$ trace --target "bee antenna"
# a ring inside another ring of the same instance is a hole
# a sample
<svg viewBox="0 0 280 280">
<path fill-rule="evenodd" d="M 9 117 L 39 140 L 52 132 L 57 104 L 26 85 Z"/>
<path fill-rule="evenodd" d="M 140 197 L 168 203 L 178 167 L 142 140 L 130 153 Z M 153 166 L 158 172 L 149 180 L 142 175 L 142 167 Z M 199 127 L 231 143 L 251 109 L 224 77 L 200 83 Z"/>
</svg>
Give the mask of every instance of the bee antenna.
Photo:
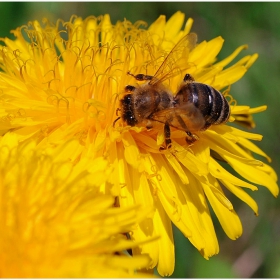
<svg viewBox="0 0 280 280">
<path fill-rule="evenodd" d="M 129 71 L 126 73 L 131 76 L 136 77 Z"/>
</svg>

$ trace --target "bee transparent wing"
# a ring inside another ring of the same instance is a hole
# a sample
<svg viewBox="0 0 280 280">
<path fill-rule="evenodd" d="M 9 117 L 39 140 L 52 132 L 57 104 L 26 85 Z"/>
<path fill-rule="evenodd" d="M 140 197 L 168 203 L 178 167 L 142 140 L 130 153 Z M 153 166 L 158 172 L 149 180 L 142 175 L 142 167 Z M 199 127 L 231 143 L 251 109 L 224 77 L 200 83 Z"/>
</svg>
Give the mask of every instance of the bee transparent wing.
<svg viewBox="0 0 280 280">
<path fill-rule="evenodd" d="M 189 52 L 195 47 L 197 40 L 197 35 L 194 33 L 189 33 L 182 38 L 173 48 L 166 57 L 161 65 L 153 77 L 149 84 L 154 85 L 180 73 L 180 67 L 178 67 L 178 61 L 184 57 L 184 58 L 188 57 Z"/>
<path fill-rule="evenodd" d="M 159 111 L 155 113 L 149 118 L 154 121 L 162 123 L 168 123 L 172 127 L 188 132 L 196 132 L 204 129 L 205 123 L 206 123 L 205 119 L 202 114 L 196 106 L 192 103 L 187 103 L 182 106 L 170 108 Z"/>
</svg>

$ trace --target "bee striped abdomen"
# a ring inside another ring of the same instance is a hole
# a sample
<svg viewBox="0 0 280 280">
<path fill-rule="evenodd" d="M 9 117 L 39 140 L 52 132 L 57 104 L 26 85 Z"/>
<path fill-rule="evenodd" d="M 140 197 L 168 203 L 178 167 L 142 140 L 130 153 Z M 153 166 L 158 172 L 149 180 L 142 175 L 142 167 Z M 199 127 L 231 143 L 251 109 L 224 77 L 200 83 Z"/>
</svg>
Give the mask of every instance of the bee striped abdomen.
<svg viewBox="0 0 280 280">
<path fill-rule="evenodd" d="M 230 108 L 228 103 L 224 96 L 218 91 L 215 89 L 207 85 L 204 86 L 208 88 L 207 89 L 209 106 L 209 112 L 208 116 L 205 116 L 206 121 L 209 125 L 214 124 L 221 124 L 227 121 L 229 117 L 230 113 Z"/>
<path fill-rule="evenodd" d="M 230 109 L 229 105 L 227 101 L 221 93 L 210 86 L 197 82 L 191 81 L 191 82 L 184 84 L 180 89 L 174 99 L 176 106 L 180 107 L 182 104 L 191 103 L 200 111 L 203 116 L 205 120 L 205 124 L 202 130 L 207 129 L 210 125 L 215 124 L 221 124 L 227 121 L 229 117 L 230 113 Z"/>
</svg>

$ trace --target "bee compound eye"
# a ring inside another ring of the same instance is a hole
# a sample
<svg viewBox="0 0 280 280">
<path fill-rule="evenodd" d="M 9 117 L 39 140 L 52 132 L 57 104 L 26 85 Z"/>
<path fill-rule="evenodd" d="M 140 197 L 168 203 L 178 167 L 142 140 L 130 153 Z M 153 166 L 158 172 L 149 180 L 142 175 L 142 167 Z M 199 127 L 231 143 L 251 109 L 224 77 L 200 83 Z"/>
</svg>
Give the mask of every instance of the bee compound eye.
<svg viewBox="0 0 280 280">
<path fill-rule="evenodd" d="M 128 95 L 125 95 L 123 99 L 121 101 L 123 105 L 130 106 L 131 102 L 131 94 L 126 94 Z"/>
</svg>

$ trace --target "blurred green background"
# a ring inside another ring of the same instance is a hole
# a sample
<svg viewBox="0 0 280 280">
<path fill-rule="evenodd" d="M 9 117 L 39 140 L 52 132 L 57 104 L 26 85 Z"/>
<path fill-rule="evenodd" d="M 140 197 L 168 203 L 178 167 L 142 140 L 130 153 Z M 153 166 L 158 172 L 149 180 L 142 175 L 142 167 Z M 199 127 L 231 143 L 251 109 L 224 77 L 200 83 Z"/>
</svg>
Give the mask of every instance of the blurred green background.
<svg viewBox="0 0 280 280">
<path fill-rule="evenodd" d="M 8 3 L 0 2 L 0 37 L 12 37 L 9 31 L 32 20 L 47 17 L 54 21 L 59 18 L 67 21 L 72 14 L 84 17 L 91 15 L 97 16 L 106 13 L 110 14 L 112 23 L 125 18 L 131 21 L 144 20 L 149 24 L 157 19 L 159 15 L 164 14 L 169 18 L 172 14 L 179 10 L 186 14 L 186 18 L 190 17 L 194 19 L 193 31 L 198 34 L 199 41 L 208 40 L 220 35 L 225 39 L 224 47 L 218 58 L 223 59 L 239 46 L 243 44 L 249 44 L 249 50 L 243 51 L 242 55 L 259 53 L 259 59 L 241 80 L 231 87 L 231 93 L 239 104 L 249 105 L 253 107 L 265 104 L 268 105 L 268 111 L 255 115 L 257 127 L 252 131 L 264 135 L 263 142 L 257 143 L 273 160 L 271 164 L 278 174 L 280 169 L 280 130 L 279 126 L 280 114 L 280 94 L 279 90 L 280 70 L 280 3 L 273 2 L 267 3 L 227 3 L 171 2 L 120 3 L 112 2 L 48 2 Z M 172 277 L 213 278 L 240 277 L 244 278 L 267 277 L 280 278 L 280 202 L 271 195 L 266 188 L 260 187 L 259 191 L 251 194 L 259 205 L 259 217 L 255 217 L 251 209 L 229 193 L 228 195 L 241 219 L 244 230 L 243 235 L 236 241 L 229 240 L 221 228 L 214 215 L 212 215 L 220 244 L 220 253 L 206 262 L 200 255 L 181 234 L 179 231 L 175 230 L 176 243 L 176 268 Z"/>
</svg>

